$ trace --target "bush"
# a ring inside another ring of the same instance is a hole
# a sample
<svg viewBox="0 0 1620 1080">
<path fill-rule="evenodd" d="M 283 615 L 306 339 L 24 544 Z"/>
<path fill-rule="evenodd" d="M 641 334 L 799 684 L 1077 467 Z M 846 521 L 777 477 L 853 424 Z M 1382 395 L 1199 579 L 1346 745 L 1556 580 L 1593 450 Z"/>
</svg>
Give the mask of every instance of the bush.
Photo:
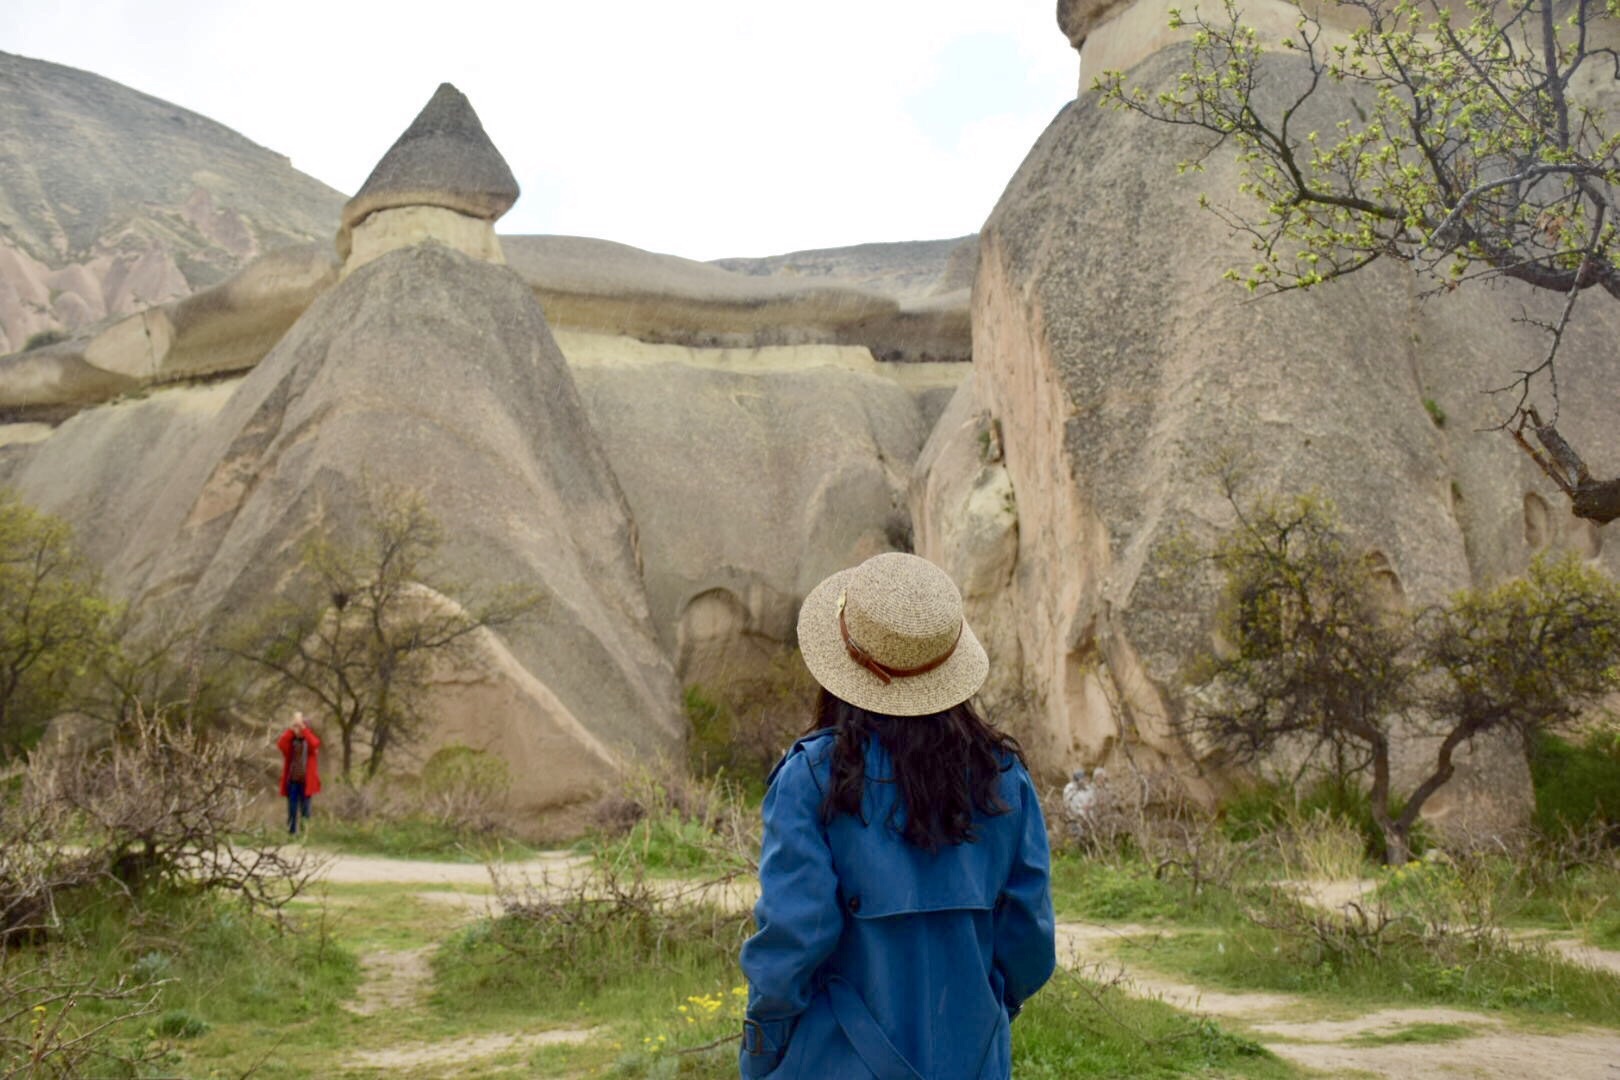
<svg viewBox="0 0 1620 1080">
<path fill-rule="evenodd" d="M 628 770 L 618 791 L 598 802 L 596 813 L 599 832 L 589 846 L 598 863 L 634 873 L 704 873 L 727 874 L 756 869 L 762 826 L 757 808 L 724 776 L 695 779 L 667 764 Z"/>
<path fill-rule="evenodd" d="M 189 1039 L 199 1037 L 211 1030 L 211 1024 L 185 1009 L 171 1009 L 164 1012 L 153 1025 L 153 1029 L 157 1034 L 171 1038 Z"/>
<path fill-rule="evenodd" d="M 684 693 L 684 708 L 693 733 L 688 749 L 692 769 L 702 776 L 725 774 L 741 780 L 748 788 L 762 794 L 766 777 L 788 747 L 808 727 L 818 689 L 796 649 L 779 652 L 761 673 L 710 686 L 692 685 Z"/>
<path fill-rule="evenodd" d="M 360 783 L 333 781 L 318 798 L 308 832 L 311 841 L 343 851 L 400 858 L 423 858 L 481 862 L 486 860 L 527 857 L 533 851 L 506 831 L 504 817 L 487 799 L 496 771 L 485 764 L 489 756 L 476 751 L 452 752 L 431 770 L 435 776 L 434 795 L 428 796 L 425 783 L 401 783 L 397 777 L 383 777 Z"/>
<path fill-rule="evenodd" d="M 489 753 L 453 743 L 436 751 L 423 766 L 421 773 L 421 792 L 432 816 L 442 823 L 459 831 L 486 833 L 494 831 L 498 826 L 501 813 L 505 810 L 511 786 L 510 770 L 506 761 Z"/>
<path fill-rule="evenodd" d="M 1593 733 L 1580 742 L 1571 742 L 1550 733 L 1542 733 L 1532 745 L 1531 768 L 1536 804 L 1534 822 L 1542 836 L 1554 836 L 1591 826 L 1601 829 L 1614 842 L 1620 842 L 1620 744 L 1612 734 Z"/>
<path fill-rule="evenodd" d="M 1323 823 L 1334 822 L 1350 827 L 1361 837 L 1366 856 L 1378 862 L 1386 861 L 1386 836 L 1374 819 L 1370 798 L 1365 789 L 1352 781 L 1342 782 L 1331 776 L 1325 776 L 1302 791 L 1274 781 L 1264 780 L 1253 783 L 1228 798 L 1220 809 L 1224 832 L 1234 840 L 1255 840 L 1288 830 L 1290 825 L 1315 820 Z M 1432 841 L 1428 827 L 1419 819 L 1409 833 L 1410 855 L 1421 856 L 1430 848 Z M 1396 816 L 1404 809 L 1404 804 L 1397 801 L 1392 805 Z"/>
<path fill-rule="evenodd" d="M 492 1009 L 552 1013 L 588 1007 L 608 1015 L 656 996 L 690 993 L 691 985 L 736 983 L 736 953 L 753 928 L 747 908 L 727 901 L 726 894 L 699 887 L 667 888 L 635 872 L 622 872 L 610 866 L 562 882 L 514 880 L 491 867 L 502 916 L 477 922 L 446 943 L 434 958 L 441 998 L 447 1007 L 481 1015 Z"/>
<path fill-rule="evenodd" d="M 117 976 L 101 979 L 51 953 L 18 958 L 0 946 L 0 1075 L 68 1079 L 85 1076 L 150 1076 L 149 1067 L 171 1061 L 166 1048 L 138 1037 L 139 1022 L 157 1009 L 158 985 L 154 982 Z"/>
<path fill-rule="evenodd" d="M 0 943 L 13 936 L 37 941 L 58 931 L 62 913 L 78 894 L 94 893 L 111 880 L 137 903 L 152 893 L 173 892 L 230 892 L 249 906 L 278 912 L 310 882 L 320 864 L 308 854 L 240 838 L 247 810 L 263 790 L 263 762 L 257 746 L 239 734 L 208 732 L 138 712 L 128 729 L 107 748 L 37 751 L 30 756 L 22 784 L 0 801 Z"/>
</svg>

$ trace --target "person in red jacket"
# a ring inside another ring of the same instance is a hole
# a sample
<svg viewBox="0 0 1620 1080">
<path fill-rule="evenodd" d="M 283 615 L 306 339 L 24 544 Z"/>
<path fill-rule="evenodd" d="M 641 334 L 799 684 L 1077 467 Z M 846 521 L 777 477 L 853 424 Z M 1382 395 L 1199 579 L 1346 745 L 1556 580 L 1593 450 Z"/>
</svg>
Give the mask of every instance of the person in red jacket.
<svg viewBox="0 0 1620 1080">
<path fill-rule="evenodd" d="M 320 739 L 308 725 L 302 712 L 295 712 L 291 725 L 278 737 L 277 744 L 284 759 L 279 792 L 288 799 L 288 832 L 297 835 L 300 815 L 307 824 L 310 808 L 310 798 L 321 790 L 318 769 L 318 752 L 321 745 Z"/>
</svg>

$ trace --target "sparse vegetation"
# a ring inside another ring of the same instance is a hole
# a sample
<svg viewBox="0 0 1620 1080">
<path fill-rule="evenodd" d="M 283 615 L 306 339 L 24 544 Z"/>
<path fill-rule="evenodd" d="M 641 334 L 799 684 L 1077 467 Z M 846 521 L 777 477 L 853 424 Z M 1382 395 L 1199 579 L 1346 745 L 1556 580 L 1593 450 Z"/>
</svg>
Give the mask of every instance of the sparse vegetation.
<svg viewBox="0 0 1620 1080">
<path fill-rule="evenodd" d="M 52 328 L 36 332 L 30 335 L 25 341 L 22 352 L 32 351 L 69 340 L 70 336 L 66 331 Z"/>
<path fill-rule="evenodd" d="M 476 598 L 470 589 L 454 584 L 434 560 L 443 539 L 442 527 L 416 493 L 398 489 L 380 489 L 366 496 L 365 520 L 358 539 L 351 542 L 320 528 L 309 535 L 304 548 L 305 580 L 267 610 L 237 627 L 227 649 L 273 676 L 274 689 L 300 697 L 337 737 L 338 771 L 343 779 L 376 777 L 392 747 L 412 743 L 420 734 L 426 690 L 435 664 L 465 662 L 479 632 L 511 625 L 534 615 L 543 599 L 532 590 L 513 587 Z"/>
<path fill-rule="evenodd" d="M 812 713 L 817 689 L 796 649 L 778 651 L 760 672 L 727 680 L 713 686 L 689 685 L 684 694 L 684 707 L 693 734 L 688 748 L 692 768 L 702 776 L 725 774 L 743 783 L 750 791 L 762 796 L 766 777 L 789 746 L 805 731 Z"/>
<path fill-rule="evenodd" d="M 1210 566 L 1225 579 L 1218 628 L 1222 646 L 1200 658 L 1188 673 L 1194 692 L 1186 725 L 1189 736 L 1217 749 L 1235 764 L 1260 765 L 1277 753 L 1319 766 L 1342 789 L 1365 783 L 1371 815 L 1384 839 L 1386 861 L 1398 866 L 1412 857 L 1412 833 L 1429 798 L 1453 777 L 1458 748 L 1481 736 L 1513 735 L 1526 745 L 1540 732 L 1562 729 L 1620 687 L 1620 668 L 1611 659 L 1620 644 L 1620 585 L 1577 557 L 1538 557 L 1524 576 L 1487 589 L 1462 591 L 1446 603 L 1413 613 L 1388 604 L 1375 586 L 1368 563 L 1341 530 L 1332 506 L 1318 495 L 1240 499 L 1233 473 L 1221 477 L 1237 523 L 1190 562 Z M 1415 788 L 1395 789 L 1391 753 L 1402 731 L 1431 733 L 1439 739 L 1435 759 Z"/>
<path fill-rule="evenodd" d="M 0 749 L 16 749 L 36 736 L 59 703 L 69 681 L 107 644 L 106 628 L 114 609 L 102 594 L 96 573 L 76 550 L 67 522 L 24 505 L 6 489 L 0 489 Z"/>
</svg>

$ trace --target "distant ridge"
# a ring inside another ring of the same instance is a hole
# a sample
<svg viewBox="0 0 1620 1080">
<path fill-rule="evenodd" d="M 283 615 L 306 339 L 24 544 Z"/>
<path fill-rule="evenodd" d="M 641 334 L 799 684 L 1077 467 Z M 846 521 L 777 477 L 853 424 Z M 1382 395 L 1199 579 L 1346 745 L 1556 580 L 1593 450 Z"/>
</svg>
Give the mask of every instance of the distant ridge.
<svg viewBox="0 0 1620 1080">
<path fill-rule="evenodd" d="M 292 244 L 332 242 L 344 195 L 294 169 L 287 158 L 206 117 L 88 72 L 0 51 L 0 353 L 16 350 L 39 331 L 74 329 L 183 295 L 220 281 L 263 252 Z"/>
</svg>

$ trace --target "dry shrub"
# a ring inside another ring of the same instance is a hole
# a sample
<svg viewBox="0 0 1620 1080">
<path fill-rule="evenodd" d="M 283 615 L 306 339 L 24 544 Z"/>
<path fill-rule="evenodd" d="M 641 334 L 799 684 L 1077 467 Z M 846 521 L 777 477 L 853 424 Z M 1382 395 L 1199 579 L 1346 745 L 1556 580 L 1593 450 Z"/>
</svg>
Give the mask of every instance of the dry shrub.
<svg viewBox="0 0 1620 1080">
<path fill-rule="evenodd" d="M 84 974 L 52 942 L 76 907 L 114 888 L 138 905 L 157 894 L 179 891 L 233 893 L 250 908 L 276 914 L 309 883 L 320 863 L 306 854 L 237 839 L 265 777 L 259 748 L 241 734 L 205 730 L 136 711 L 119 739 L 102 749 L 70 748 L 32 755 L 22 781 L 0 801 L 0 1077 L 145 1076 L 168 1055 L 161 1042 L 130 1033 L 129 1023 L 153 1012 L 160 982 L 124 977 L 106 983 Z"/>
<path fill-rule="evenodd" d="M 72 971 L 63 971 L 47 956 L 26 964 L 11 964 L 6 945 L 0 942 L 0 1080 L 23 1076 L 31 1080 L 104 1076 L 143 1076 L 168 1057 L 167 1049 L 160 1041 L 120 1038 L 131 1022 L 155 1013 L 159 984 L 122 977 L 107 986 Z M 94 1012 L 82 1008 L 94 1002 Z"/>
<path fill-rule="evenodd" d="M 1256 856 L 1255 845 L 1233 841 L 1222 831 L 1216 818 L 1193 799 L 1178 776 L 1168 769 L 1140 770 L 1127 761 L 1106 770 L 1102 779 L 1094 782 L 1096 797 L 1079 821 L 1067 813 L 1060 797 L 1050 798 L 1047 814 L 1054 849 L 1074 849 L 1092 859 L 1146 861 L 1157 878 L 1184 876 L 1195 896 L 1209 885 L 1232 885 Z"/>
<path fill-rule="evenodd" d="M 505 759 L 458 743 L 439 748 L 425 763 L 421 772 L 420 789 L 424 807 L 433 820 L 462 833 L 491 833 L 503 828 L 511 786 L 510 769 Z"/>
<path fill-rule="evenodd" d="M 1286 876 L 1292 880 L 1336 881 L 1361 877 L 1365 869 L 1365 838 L 1356 824 L 1326 809 L 1305 810 L 1297 806 L 1289 806 L 1274 839 Z"/>
<path fill-rule="evenodd" d="M 352 825 L 363 825 L 385 820 L 394 820 L 408 813 L 409 808 L 402 792 L 395 786 L 382 780 L 365 783 L 356 783 L 339 779 L 323 786 L 320 807 L 322 815 L 336 821 Z"/>
<path fill-rule="evenodd" d="M 306 886 L 320 866 L 308 853 L 238 839 L 263 783 L 263 765 L 257 746 L 241 733 L 210 731 L 137 711 L 120 738 L 101 750 L 73 749 L 34 755 L 20 791 L 5 806 L 0 822 L 0 932 L 24 930 L 40 934 L 53 926 L 59 904 L 71 892 L 111 883 L 133 896 L 159 889 L 222 891 L 237 895 L 251 907 L 277 912 Z"/>
<path fill-rule="evenodd" d="M 664 760 L 628 767 L 618 789 L 599 799 L 593 814 L 599 833 L 595 853 L 598 860 L 622 867 L 668 871 L 756 869 L 761 833 L 759 812 L 747 803 L 737 785 L 723 776 L 695 777 L 671 762 Z"/>
</svg>

